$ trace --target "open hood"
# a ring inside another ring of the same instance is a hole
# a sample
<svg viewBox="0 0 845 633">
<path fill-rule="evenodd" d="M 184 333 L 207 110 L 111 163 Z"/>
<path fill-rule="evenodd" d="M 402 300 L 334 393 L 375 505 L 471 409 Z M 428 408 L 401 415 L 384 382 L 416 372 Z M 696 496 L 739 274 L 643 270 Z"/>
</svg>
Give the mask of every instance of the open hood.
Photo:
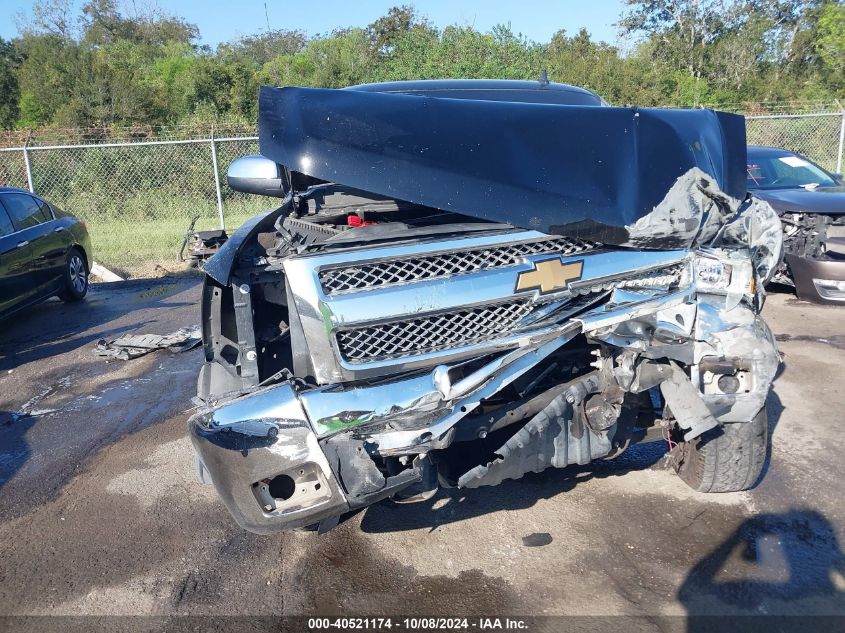
<svg viewBox="0 0 845 633">
<path fill-rule="evenodd" d="M 261 87 L 259 119 L 260 153 L 296 172 L 405 201 L 543 232 L 590 239 L 608 244 L 660 249 L 685 247 L 708 238 L 745 198 L 745 120 L 740 116 L 706 110 L 667 110 L 484 101 L 327 89 Z"/>
</svg>

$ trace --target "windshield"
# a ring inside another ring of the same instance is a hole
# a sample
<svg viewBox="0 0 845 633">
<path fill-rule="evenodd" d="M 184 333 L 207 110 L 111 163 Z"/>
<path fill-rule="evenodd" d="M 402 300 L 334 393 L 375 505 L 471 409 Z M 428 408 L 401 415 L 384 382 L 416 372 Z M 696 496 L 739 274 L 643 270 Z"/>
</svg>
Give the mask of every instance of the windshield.
<svg viewBox="0 0 845 633">
<path fill-rule="evenodd" d="M 828 186 L 837 186 L 836 182 L 823 170 L 805 159 L 795 155 L 777 155 L 755 156 L 750 154 L 748 158 L 747 171 L 747 189 L 775 189 L 784 188 Z"/>
</svg>

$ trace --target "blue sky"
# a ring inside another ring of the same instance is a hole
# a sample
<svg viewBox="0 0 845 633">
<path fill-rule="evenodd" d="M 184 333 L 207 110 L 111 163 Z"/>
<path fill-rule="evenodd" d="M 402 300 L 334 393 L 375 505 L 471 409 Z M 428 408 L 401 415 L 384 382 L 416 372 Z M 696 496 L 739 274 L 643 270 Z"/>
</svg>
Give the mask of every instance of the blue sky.
<svg viewBox="0 0 845 633">
<path fill-rule="evenodd" d="M 385 13 L 389 7 L 411 2 L 438 27 L 452 24 L 473 25 L 483 32 L 498 23 L 510 23 L 513 30 L 537 41 L 547 41 L 554 32 L 562 28 L 573 34 L 584 25 L 596 39 L 616 43 L 616 30 L 614 26 L 623 8 L 623 0 L 421 0 L 417 2 L 406 0 L 266 0 L 271 27 L 297 29 L 312 34 L 329 31 L 340 26 L 364 26 Z M 181 16 L 199 27 L 202 43 L 213 46 L 266 28 L 264 0 L 159 0 L 157 4 L 167 12 Z M 2 0 L 0 14 L 0 36 L 8 39 L 16 35 L 15 15 L 21 12 L 28 16 L 33 0 Z"/>
</svg>

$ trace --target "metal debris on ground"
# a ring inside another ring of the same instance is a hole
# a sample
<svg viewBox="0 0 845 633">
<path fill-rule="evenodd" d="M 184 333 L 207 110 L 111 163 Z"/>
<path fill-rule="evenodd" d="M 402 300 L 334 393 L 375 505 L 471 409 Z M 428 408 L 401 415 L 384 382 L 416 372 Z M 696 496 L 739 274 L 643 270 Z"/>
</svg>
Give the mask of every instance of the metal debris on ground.
<svg viewBox="0 0 845 633">
<path fill-rule="evenodd" d="M 224 229 L 198 231 L 194 230 L 195 225 L 201 216 L 197 214 L 192 220 L 185 235 L 179 254 L 179 260 L 187 263 L 193 267 L 198 267 L 217 252 L 228 239 L 228 235 Z"/>
<path fill-rule="evenodd" d="M 105 357 L 112 357 L 122 360 L 130 360 L 160 349 L 168 349 L 174 353 L 183 352 L 197 347 L 201 342 L 201 335 L 199 326 L 181 328 L 173 333 L 164 335 L 152 334 L 127 334 L 110 341 L 103 339 L 99 340 L 94 350 L 95 354 Z"/>
</svg>

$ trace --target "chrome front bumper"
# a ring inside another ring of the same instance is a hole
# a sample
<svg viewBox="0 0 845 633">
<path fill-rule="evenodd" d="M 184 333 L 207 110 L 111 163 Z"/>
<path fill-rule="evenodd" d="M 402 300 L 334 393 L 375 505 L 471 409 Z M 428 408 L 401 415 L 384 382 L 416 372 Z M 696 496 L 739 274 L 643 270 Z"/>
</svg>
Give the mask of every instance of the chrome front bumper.
<svg viewBox="0 0 845 633">
<path fill-rule="evenodd" d="M 397 486 L 416 482 L 411 472 L 395 481 L 386 480 L 368 495 L 344 488 L 338 479 L 351 464 L 336 463 L 334 472 L 324 449 L 325 439 L 351 428 L 377 427 L 366 434 L 367 449 L 382 455 L 414 455 L 450 444 L 455 423 L 483 399 L 503 388 L 580 332 L 577 322 L 545 330 L 522 341 L 522 346 L 456 379 L 452 374 L 460 365 L 434 367 L 429 373 L 374 385 L 309 389 L 298 393 L 288 382 L 202 410 L 188 420 L 189 433 L 198 458 L 201 480 L 209 479 L 232 515 L 244 529 L 263 534 L 315 524 L 394 493 Z M 366 454 L 359 463 L 374 467 Z M 365 449 L 361 442 L 354 449 L 360 454 Z"/>
<path fill-rule="evenodd" d="M 333 473 L 293 389 L 286 383 L 233 401 L 210 411 L 199 413 L 188 420 L 188 430 L 202 468 L 208 474 L 221 499 L 240 526 L 255 533 L 264 534 L 311 525 L 327 518 L 338 516 L 349 509 L 346 498 Z"/>
</svg>

